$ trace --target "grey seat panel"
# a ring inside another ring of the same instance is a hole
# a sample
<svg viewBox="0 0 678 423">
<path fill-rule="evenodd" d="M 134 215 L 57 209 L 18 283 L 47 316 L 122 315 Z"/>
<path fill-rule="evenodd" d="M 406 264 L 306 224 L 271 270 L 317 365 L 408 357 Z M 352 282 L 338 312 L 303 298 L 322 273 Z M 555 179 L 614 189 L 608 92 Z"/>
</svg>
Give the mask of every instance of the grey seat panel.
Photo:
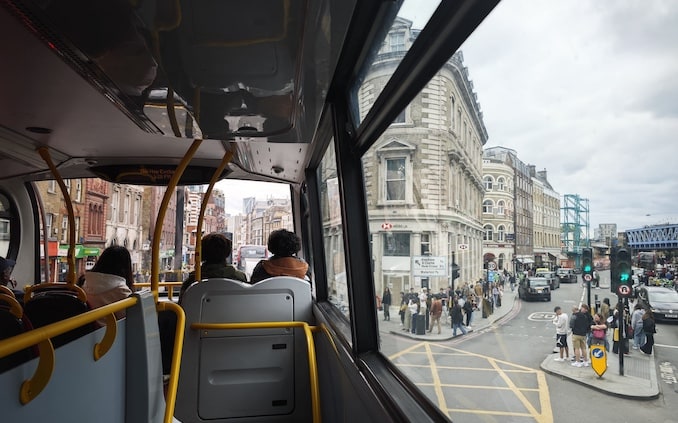
<svg viewBox="0 0 678 423">
<path fill-rule="evenodd" d="M 190 330 L 191 323 L 232 323 L 294 321 L 312 322 L 311 291 L 307 281 L 291 277 L 274 277 L 252 285 L 228 279 L 208 279 L 192 286 L 186 291 L 182 304 L 186 313 L 186 328 L 175 416 L 184 422 L 261 421 L 311 421 L 308 360 L 305 335 L 300 328 L 280 328 L 220 330 Z"/>
</svg>

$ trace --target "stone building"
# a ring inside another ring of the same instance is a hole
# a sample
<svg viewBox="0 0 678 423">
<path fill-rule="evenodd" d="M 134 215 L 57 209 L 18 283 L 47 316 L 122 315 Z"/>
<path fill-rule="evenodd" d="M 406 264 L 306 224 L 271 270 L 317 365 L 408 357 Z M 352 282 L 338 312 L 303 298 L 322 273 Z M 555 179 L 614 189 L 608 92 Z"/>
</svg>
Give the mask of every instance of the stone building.
<svg viewBox="0 0 678 423">
<path fill-rule="evenodd" d="M 515 249 L 514 172 L 513 166 L 506 156 L 502 155 L 494 156 L 487 149 L 483 161 L 483 184 L 485 192 L 482 206 L 483 228 L 483 258 L 485 263 L 490 263 L 490 270 L 505 270 L 514 272 L 513 262 Z"/>
<path fill-rule="evenodd" d="M 535 267 L 545 267 L 553 269 L 559 262 L 561 248 L 560 243 L 561 234 L 560 219 L 560 194 L 554 190 L 548 180 L 546 170 L 539 171 L 535 171 L 535 166 L 530 166 L 530 171 L 532 175 L 533 189 L 533 223 L 534 255 Z"/>
<path fill-rule="evenodd" d="M 455 283 L 475 281 L 482 275 L 482 236 L 481 205 L 483 197 L 482 172 L 482 150 L 488 138 L 477 99 L 461 52 L 456 52 L 363 157 L 363 163 L 374 265 L 376 292 L 380 293 L 387 285 L 395 292 L 428 287 L 435 291 L 452 285 L 452 270 L 458 266 L 460 277 Z M 363 118 L 419 32 L 411 28 L 412 22 L 397 18 L 359 91 L 360 114 Z"/>
</svg>

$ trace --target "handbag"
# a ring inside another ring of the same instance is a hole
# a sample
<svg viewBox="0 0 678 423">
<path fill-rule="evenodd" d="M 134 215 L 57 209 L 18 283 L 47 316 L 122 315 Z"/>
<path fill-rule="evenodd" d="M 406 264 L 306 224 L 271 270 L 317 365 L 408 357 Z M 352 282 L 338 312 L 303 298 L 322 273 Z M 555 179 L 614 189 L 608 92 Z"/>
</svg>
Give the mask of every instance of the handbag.
<svg viewBox="0 0 678 423">
<path fill-rule="evenodd" d="M 634 328 L 630 325 L 628 325 L 627 327 L 626 334 L 627 332 L 627 337 L 629 337 L 629 338 L 634 336 Z"/>
<path fill-rule="evenodd" d="M 593 337 L 596 339 L 604 339 L 605 337 L 605 330 L 601 329 L 594 329 L 592 332 Z"/>
</svg>

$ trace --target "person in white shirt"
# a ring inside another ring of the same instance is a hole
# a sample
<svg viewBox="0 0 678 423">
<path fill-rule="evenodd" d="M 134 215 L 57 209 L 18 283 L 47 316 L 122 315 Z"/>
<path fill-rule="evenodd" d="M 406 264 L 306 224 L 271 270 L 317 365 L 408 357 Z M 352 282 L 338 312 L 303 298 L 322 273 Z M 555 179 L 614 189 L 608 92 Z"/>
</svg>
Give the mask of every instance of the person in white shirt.
<svg viewBox="0 0 678 423">
<path fill-rule="evenodd" d="M 555 314 L 556 314 L 553 320 L 553 323 L 556 327 L 556 345 L 559 349 L 559 358 L 555 358 L 555 361 L 559 361 L 562 362 L 569 359 L 569 350 L 567 340 L 568 326 L 568 317 L 566 313 L 562 312 L 562 307 L 556 306 L 554 310 Z"/>
</svg>

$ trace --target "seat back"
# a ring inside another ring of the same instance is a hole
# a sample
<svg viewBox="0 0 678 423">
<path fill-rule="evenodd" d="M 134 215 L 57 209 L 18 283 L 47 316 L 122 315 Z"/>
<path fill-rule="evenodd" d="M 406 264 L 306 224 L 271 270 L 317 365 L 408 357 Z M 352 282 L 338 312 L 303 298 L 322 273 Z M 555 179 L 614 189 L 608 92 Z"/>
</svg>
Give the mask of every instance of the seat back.
<svg viewBox="0 0 678 423">
<path fill-rule="evenodd" d="M 0 340 L 10 338 L 31 329 L 31 327 L 23 316 L 23 310 L 17 300 L 12 296 L 0 292 Z M 0 373 L 17 366 L 29 360 L 34 357 L 34 350 L 30 347 L 0 359 Z"/>
<path fill-rule="evenodd" d="M 42 327 L 86 312 L 90 310 L 88 304 L 72 292 L 68 290 L 63 291 L 55 290 L 50 290 L 42 292 L 37 292 L 25 303 L 24 308 L 25 312 L 34 328 Z M 52 338 L 52 342 L 55 348 L 56 348 L 95 330 L 96 324 L 89 324 Z"/>
<path fill-rule="evenodd" d="M 175 416 L 182 421 L 201 421 L 222 422 L 234 420 L 241 422 L 281 421 L 300 422 L 311 420 L 308 352 L 304 331 L 298 328 L 207 330 L 191 330 L 192 323 L 234 323 L 300 321 L 312 323 L 311 293 L 309 283 L 295 277 L 275 277 L 251 285 L 228 279 L 208 279 L 194 285 L 186 291 L 182 304 L 186 313 L 186 325 Z"/>
</svg>

